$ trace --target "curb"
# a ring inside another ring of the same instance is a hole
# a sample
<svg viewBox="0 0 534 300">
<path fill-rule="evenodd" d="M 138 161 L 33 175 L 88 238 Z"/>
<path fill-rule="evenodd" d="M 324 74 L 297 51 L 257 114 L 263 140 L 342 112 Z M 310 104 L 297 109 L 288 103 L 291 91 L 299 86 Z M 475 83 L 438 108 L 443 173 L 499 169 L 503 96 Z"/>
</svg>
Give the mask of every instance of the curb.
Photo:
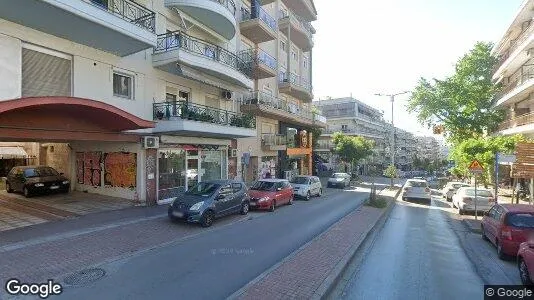
<svg viewBox="0 0 534 300">
<path fill-rule="evenodd" d="M 467 229 L 471 232 L 481 234 L 481 229 L 479 228 L 473 228 L 469 222 L 467 221 L 465 220 L 467 219 L 462 219 L 462 222 Z"/>
<path fill-rule="evenodd" d="M 316 291 L 311 299 L 317 300 L 325 299 L 330 295 L 350 264 L 350 263 L 367 240 L 372 234 L 372 233 L 381 229 L 387 220 L 396 203 L 397 198 L 401 190 L 400 188 L 395 195 L 392 201 L 390 201 L 387 208 L 383 212 L 381 216 L 377 219 L 375 223 L 370 225 L 367 232 L 359 239 L 349 251 L 338 263 L 335 268 L 331 273 L 324 281 Z"/>
</svg>

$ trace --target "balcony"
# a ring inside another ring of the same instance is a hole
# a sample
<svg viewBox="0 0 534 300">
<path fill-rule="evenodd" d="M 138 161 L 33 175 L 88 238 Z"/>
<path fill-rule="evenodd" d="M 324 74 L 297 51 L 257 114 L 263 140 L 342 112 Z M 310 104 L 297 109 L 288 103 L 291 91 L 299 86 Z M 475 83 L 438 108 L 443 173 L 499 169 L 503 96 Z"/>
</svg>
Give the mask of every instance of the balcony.
<svg viewBox="0 0 534 300">
<path fill-rule="evenodd" d="M 304 52 L 310 51 L 314 47 L 313 34 L 314 30 L 310 23 L 302 20 L 297 16 L 291 12 L 285 14 L 281 12 L 279 20 L 279 28 L 286 36 L 290 36 L 289 35 L 288 31 L 291 30 L 290 38 L 293 43 Z"/>
<path fill-rule="evenodd" d="M 292 73 L 285 73 L 281 72 L 279 78 L 279 90 L 280 92 L 291 96 L 305 102 L 312 102 L 313 98 L 312 88 L 310 84 L 306 79 L 302 78 L 296 74 Z"/>
<path fill-rule="evenodd" d="M 214 77 L 245 88 L 252 89 L 253 87 L 251 64 L 245 62 L 234 53 L 220 47 L 177 31 L 164 34 L 158 36 L 156 49 L 154 49 L 153 64 L 157 68 L 176 75 L 188 77 L 195 76 L 186 74 L 187 70 L 183 66 L 192 68 Z"/>
<path fill-rule="evenodd" d="M 274 40 L 277 38 L 278 25 L 276 20 L 271 16 L 262 8 L 261 6 L 257 12 L 251 12 L 247 7 L 241 7 L 241 15 L 240 30 L 241 34 L 256 44 Z"/>
<path fill-rule="evenodd" d="M 534 64 L 526 64 L 522 66 L 510 77 L 508 85 L 504 86 L 500 92 L 496 96 L 498 100 L 496 105 L 502 105 L 511 102 L 510 100 L 513 98 L 518 99 L 523 99 L 527 97 L 534 89 Z"/>
<path fill-rule="evenodd" d="M 254 137 L 257 135 L 256 130 L 256 121 L 253 116 L 229 111 L 183 101 L 154 103 L 153 108 L 154 120 L 158 121 L 153 133 L 176 133 L 187 136 L 197 136 L 221 138 L 235 138 Z"/>
<path fill-rule="evenodd" d="M 169 8 L 178 10 L 184 12 L 226 39 L 229 40 L 233 39 L 236 33 L 236 28 L 237 24 L 235 16 L 236 10 L 236 6 L 234 0 L 165 0 L 165 6 Z"/>
<path fill-rule="evenodd" d="M 319 127 L 323 128 L 327 125 L 314 120 L 314 115 L 311 111 L 302 109 L 292 104 L 262 92 L 254 92 L 244 97 L 241 106 L 241 111 L 246 112 L 265 117 L 278 120 L 292 124 L 298 125 L 304 127 Z"/>
<path fill-rule="evenodd" d="M 255 79 L 263 79 L 267 78 L 276 77 L 277 67 L 277 60 L 273 57 L 261 49 L 257 50 L 251 49 L 249 50 L 245 50 L 238 53 L 238 56 L 243 60 L 246 65 L 251 65 L 252 69 L 252 77 Z"/>
<path fill-rule="evenodd" d="M 263 150 L 268 151 L 282 151 L 287 149 L 288 141 L 287 143 L 287 138 L 285 135 L 279 134 L 263 134 L 262 137 L 262 146 Z"/>
<path fill-rule="evenodd" d="M 309 21 L 315 21 L 317 18 L 317 12 L 314 5 L 311 0 L 282 0 L 285 6 L 296 13 L 301 16 L 305 19 Z M 270 0 L 263 0 L 263 5 L 267 4 L 265 2 Z"/>
<path fill-rule="evenodd" d="M 498 58 L 498 61 L 493 70 L 497 73 L 501 73 L 502 72 L 497 72 L 504 64 L 517 49 L 521 46 L 528 40 L 532 40 L 531 37 L 534 32 L 534 25 L 531 21 L 531 24 L 520 33 L 518 37 L 510 42 L 508 49 L 503 52 Z"/>
<path fill-rule="evenodd" d="M 17 0 L 15 1 L 0 1 L 0 18 L 52 35 L 123 57 L 152 47 L 156 44 L 155 23 L 155 13 L 131 0 L 45 0 Z"/>
<path fill-rule="evenodd" d="M 341 132 L 347 135 L 361 136 L 363 137 L 377 139 L 389 139 L 391 135 L 385 135 L 380 133 L 376 131 L 363 129 L 343 128 L 341 129 L 328 129 L 323 132 L 323 135 L 328 136 L 330 136 L 337 132 Z"/>
<path fill-rule="evenodd" d="M 498 127 L 498 131 L 502 134 L 508 135 L 515 134 L 521 134 L 534 133 L 534 111 L 526 114 L 520 115 L 510 119 L 503 121 Z"/>
</svg>

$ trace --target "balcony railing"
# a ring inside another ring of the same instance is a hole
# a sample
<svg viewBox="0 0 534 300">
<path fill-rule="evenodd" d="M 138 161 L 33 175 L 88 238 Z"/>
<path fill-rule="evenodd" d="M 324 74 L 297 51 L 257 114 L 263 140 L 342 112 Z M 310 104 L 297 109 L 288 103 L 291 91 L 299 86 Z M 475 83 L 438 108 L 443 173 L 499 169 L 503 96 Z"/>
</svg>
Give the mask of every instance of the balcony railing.
<svg viewBox="0 0 534 300">
<path fill-rule="evenodd" d="M 279 19 L 280 20 L 288 18 L 290 22 L 294 24 L 295 25 L 307 35 L 309 39 L 313 40 L 313 29 L 312 25 L 308 22 L 303 20 L 292 12 L 291 11 L 285 12 L 287 11 L 280 10 Z"/>
<path fill-rule="evenodd" d="M 178 101 L 174 102 L 153 103 L 153 108 L 154 120 L 171 120 L 174 118 L 179 118 L 185 120 L 192 120 L 221 125 L 238 127 L 251 129 L 256 128 L 256 122 L 253 116 L 246 114 L 238 113 L 220 109 L 202 105 L 190 103 L 186 101 Z"/>
<path fill-rule="evenodd" d="M 155 14 L 154 12 L 135 2 L 130 0 L 90 0 L 89 2 L 96 6 L 113 14 L 129 22 L 145 29 L 155 34 Z"/>
<path fill-rule="evenodd" d="M 306 90 L 311 92 L 312 90 L 310 83 L 305 79 L 294 73 L 280 72 L 279 77 L 279 82 L 282 83 L 289 82 L 289 83 L 300 87 L 305 89 Z"/>
<path fill-rule="evenodd" d="M 534 64 L 525 64 L 518 69 L 514 74 L 510 76 L 510 81 L 508 85 L 504 86 L 501 90 L 497 95 L 497 99 L 501 98 L 516 88 L 522 85 L 529 80 L 534 78 Z"/>
<path fill-rule="evenodd" d="M 503 54 L 498 57 L 498 61 L 494 69 L 495 70 L 497 70 L 522 43 L 525 42 L 534 31 L 534 26 L 533 22 L 531 22 L 528 27 L 524 29 L 522 33 L 515 39 L 511 41 L 510 40 L 510 44 L 508 48 Z"/>
<path fill-rule="evenodd" d="M 234 1 L 232 0 L 212 0 L 210 1 L 216 2 L 227 8 L 230 12 L 231 14 L 235 16 L 236 10 L 236 6 Z"/>
<path fill-rule="evenodd" d="M 381 136 L 388 137 L 391 135 L 386 135 L 383 133 L 377 131 L 362 129 L 352 129 L 346 128 L 348 129 L 328 129 L 324 131 L 324 133 L 329 134 L 333 134 L 337 132 L 348 133 L 358 134 L 362 135 L 366 134 L 368 135 Z"/>
<path fill-rule="evenodd" d="M 524 114 L 511 119 L 507 120 L 503 122 L 498 126 L 498 131 L 503 130 L 510 129 L 516 127 L 525 125 L 532 124 L 534 123 L 534 112 Z"/>
<path fill-rule="evenodd" d="M 244 50 L 238 53 L 238 55 L 242 60 L 244 63 L 249 64 L 251 63 L 256 64 L 260 63 L 267 66 L 268 67 L 273 70 L 277 69 L 277 59 L 267 53 L 261 49 L 257 51 L 253 49 L 248 49 L 250 50 Z"/>
<path fill-rule="evenodd" d="M 278 25 L 276 19 L 269 15 L 264 9 L 260 7 L 257 11 L 258 12 L 253 13 L 247 8 L 242 6 L 241 11 L 241 21 L 245 21 L 255 19 L 259 19 L 274 31 L 278 31 Z"/>
<path fill-rule="evenodd" d="M 277 109 L 297 115 L 301 117 L 306 118 L 312 120 L 314 115 L 311 111 L 301 108 L 294 104 L 267 94 L 263 92 L 257 91 L 243 97 L 242 104 L 258 104 L 265 105 L 272 108 Z"/>
<path fill-rule="evenodd" d="M 286 135 L 278 134 L 263 134 L 262 137 L 262 145 L 267 146 L 284 146 L 288 144 L 287 137 Z"/>
<path fill-rule="evenodd" d="M 160 53 L 178 49 L 194 54 L 202 56 L 213 60 L 237 70 L 252 79 L 252 72 L 251 65 L 243 60 L 236 54 L 220 47 L 199 39 L 190 36 L 179 31 L 175 31 L 159 35 L 158 34 L 156 48 L 154 49 L 154 53 Z"/>
</svg>

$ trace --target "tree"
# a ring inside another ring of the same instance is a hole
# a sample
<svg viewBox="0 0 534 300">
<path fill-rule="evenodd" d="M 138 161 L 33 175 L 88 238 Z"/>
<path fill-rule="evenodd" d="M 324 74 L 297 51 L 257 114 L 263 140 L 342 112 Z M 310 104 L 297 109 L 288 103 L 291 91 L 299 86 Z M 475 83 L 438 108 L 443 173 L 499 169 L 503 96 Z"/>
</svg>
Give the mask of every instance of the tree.
<svg viewBox="0 0 534 300">
<path fill-rule="evenodd" d="M 386 177 L 390 178 L 391 182 L 390 183 L 391 186 L 393 186 L 393 178 L 396 178 L 398 175 L 398 171 L 395 166 L 391 164 L 391 165 L 388 166 L 385 171 L 384 174 Z"/>
<path fill-rule="evenodd" d="M 361 160 L 366 158 L 372 155 L 374 146 L 374 141 L 366 139 L 362 137 L 356 136 L 347 136 L 340 132 L 338 132 L 333 135 L 334 152 L 339 156 L 342 161 L 353 164 L 357 164 Z"/>
<path fill-rule="evenodd" d="M 504 110 L 494 107 L 494 99 L 500 87 L 492 82 L 492 70 L 498 60 L 491 55 L 492 43 L 477 42 L 471 50 L 457 61 L 454 74 L 442 80 L 435 79 L 431 80 L 421 78 L 413 91 L 407 107 L 409 112 L 416 112 L 419 122 L 430 127 L 439 125 L 444 127 L 448 138 L 454 144 L 470 138 L 481 137 L 485 133 L 494 131 L 499 123 L 503 121 L 505 117 Z"/>
</svg>

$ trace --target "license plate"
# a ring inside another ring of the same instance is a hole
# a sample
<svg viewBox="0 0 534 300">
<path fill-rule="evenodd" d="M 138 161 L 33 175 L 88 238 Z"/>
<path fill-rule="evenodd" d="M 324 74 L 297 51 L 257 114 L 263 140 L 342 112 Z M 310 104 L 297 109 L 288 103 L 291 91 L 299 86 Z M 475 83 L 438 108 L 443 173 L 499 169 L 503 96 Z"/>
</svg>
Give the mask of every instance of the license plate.
<svg viewBox="0 0 534 300">
<path fill-rule="evenodd" d="M 173 212 L 173 216 L 181 218 L 181 216 L 182 218 L 184 214 L 181 212 Z"/>
<path fill-rule="evenodd" d="M 59 189 L 59 186 L 51 186 L 50 189 L 54 190 L 55 189 Z"/>
</svg>

